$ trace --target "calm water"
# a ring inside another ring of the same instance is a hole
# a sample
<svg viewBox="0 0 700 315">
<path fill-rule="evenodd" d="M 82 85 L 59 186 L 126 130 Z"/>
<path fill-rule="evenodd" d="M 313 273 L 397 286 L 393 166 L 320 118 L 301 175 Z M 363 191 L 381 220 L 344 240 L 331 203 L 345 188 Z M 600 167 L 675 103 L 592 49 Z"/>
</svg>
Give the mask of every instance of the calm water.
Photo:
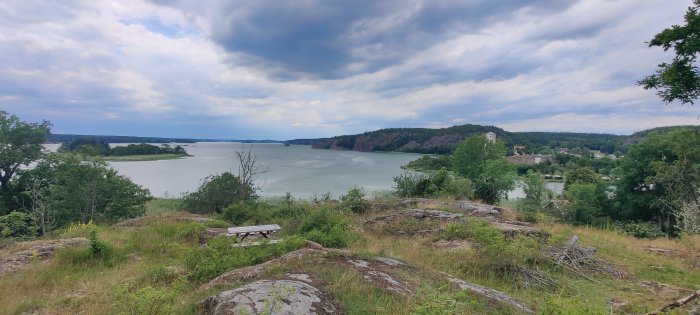
<svg viewBox="0 0 700 315">
<path fill-rule="evenodd" d="M 262 187 L 261 196 L 281 196 L 289 192 L 296 197 L 306 198 L 330 192 L 333 197 L 338 197 L 353 187 L 363 187 L 368 192 L 388 190 L 393 186 L 393 178 L 403 172 L 399 167 L 423 155 L 418 154 L 396 153 L 372 153 L 352 151 L 320 150 L 311 149 L 310 146 L 286 146 L 278 144 L 208 143 L 202 142 L 193 144 L 180 144 L 193 156 L 181 159 L 137 162 L 110 162 L 109 164 L 121 174 L 127 176 L 137 183 L 149 189 L 155 197 L 180 197 L 183 193 L 196 190 L 202 179 L 210 175 L 230 171 L 237 172 L 237 161 L 234 157 L 235 150 L 246 150 L 252 146 L 259 165 L 263 168 L 268 168 L 269 172 L 259 176 L 258 185 Z M 509 199 L 524 198 L 523 187 L 518 187 L 508 194 Z M 562 193 L 563 183 L 550 182 L 545 186 L 556 193 Z M 47 148 L 55 151 L 59 145 L 47 144 Z"/>
<path fill-rule="evenodd" d="M 318 150 L 305 146 L 286 146 L 279 144 L 203 143 L 182 144 L 190 155 L 194 156 L 181 159 L 137 162 L 110 162 L 109 164 L 121 174 L 130 178 L 136 183 L 148 188 L 155 197 L 179 197 L 184 192 L 196 190 L 202 179 L 210 175 L 230 171 L 237 172 L 237 161 L 234 157 L 234 150 L 247 150 L 252 146 L 259 166 L 270 168 L 268 173 L 260 175 L 258 183 L 262 188 L 261 196 L 281 196 L 288 192 L 297 197 L 311 197 L 329 192 L 336 198 L 354 186 L 363 187 L 368 191 L 390 190 L 393 184 L 393 177 L 402 173 L 401 166 L 423 155 L 417 154 L 393 153 L 373 153 L 350 151 Z"/>
</svg>

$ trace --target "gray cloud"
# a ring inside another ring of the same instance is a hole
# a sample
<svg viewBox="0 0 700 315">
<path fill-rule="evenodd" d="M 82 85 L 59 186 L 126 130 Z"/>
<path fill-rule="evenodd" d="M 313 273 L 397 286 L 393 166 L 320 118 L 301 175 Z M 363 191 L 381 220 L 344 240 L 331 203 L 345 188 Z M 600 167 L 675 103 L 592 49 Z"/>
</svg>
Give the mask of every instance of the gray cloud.
<svg viewBox="0 0 700 315">
<path fill-rule="evenodd" d="M 241 2 L 217 0 L 199 2 L 172 0 L 117 2 L 98 0 L 87 2 L 7 1 L 0 4 L 0 107 L 22 116 L 51 119 L 59 132 L 150 134 L 172 136 L 266 138 L 316 137 L 361 132 L 382 127 L 443 126 L 465 123 L 498 125 L 519 130 L 543 128 L 600 132 L 592 121 L 602 119 L 608 131 L 638 130 L 624 119 L 634 119 L 642 126 L 672 122 L 687 123 L 687 117 L 697 118 L 697 108 L 663 106 L 656 96 L 635 86 L 635 82 L 669 56 L 643 43 L 662 28 L 681 21 L 687 4 L 660 0 L 422 1 L 268 1 Z"/>
</svg>

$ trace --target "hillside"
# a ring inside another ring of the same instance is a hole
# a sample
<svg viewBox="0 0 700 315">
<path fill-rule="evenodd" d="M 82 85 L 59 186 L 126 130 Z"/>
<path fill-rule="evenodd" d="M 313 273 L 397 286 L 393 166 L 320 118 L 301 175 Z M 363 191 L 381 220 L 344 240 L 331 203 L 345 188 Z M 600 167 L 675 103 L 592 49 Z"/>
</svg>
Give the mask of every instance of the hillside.
<svg viewBox="0 0 700 315">
<path fill-rule="evenodd" d="M 625 136 L 606 134 L 554 132 L 509 132 L 497 127 L 474 125 L 469 124 L 438 129 L 420 128 L 397 128 L 383 129 L 356 135 L 345 135 L 311 141 L 310 139 L 290 140 L 289 144 L 312 144 L 313 148 L 365 151 L 392 151 L 435 154 L 451 153 L 464 138 L 472 135 L 493 132 L 497 135 L 498 139 L 503 140 L 510 151 L 514 145 L 524 145 L 528 147 L 528 152 L 538 152 L 548 149 L 554 149 L 560 147 L 580 147 L 612 153 L 618 150 L 623 150 L 623 143 Z"/>
<path fill-rule="evenodd" d="M 281 224 L 280 243 L 243 248 L 231 246 L 233 239 L 217 235 L 233 223 L 221 221 L 221 217 L 209 217 L 179 212 L 179 200 L 153 200 L 147 215 L 112 225 L 77 224 L 54 232 L 49 237 L 26 242 L 4 242 L 0 248 L 0 314 L 277 314 L 286 312 L 305 314 L 638 314 L 653 310 L 700 289 L 700 238 L 692 236 L 679 240 L 662 239 L 640 240 L 611 231 L 549 223 L 534 225 L 513 221 L 512 210 L 467 201 L 412 199 L 373 200 L 371 210 L 363 214 L 337 211 L 337 202 L 317 203 L 300 201 L 272 202 L 250 214 L 260 219 L 260 224 Z M 307 228 L 317 229 L 329 224 L 336 226 L 325 233 L 301 234 Z M 320 238 L 327 246 L 305 241 L 302 237 Z M 684 313 L 696 306 L 695 302 L 676 310 Z"/>
</svg>

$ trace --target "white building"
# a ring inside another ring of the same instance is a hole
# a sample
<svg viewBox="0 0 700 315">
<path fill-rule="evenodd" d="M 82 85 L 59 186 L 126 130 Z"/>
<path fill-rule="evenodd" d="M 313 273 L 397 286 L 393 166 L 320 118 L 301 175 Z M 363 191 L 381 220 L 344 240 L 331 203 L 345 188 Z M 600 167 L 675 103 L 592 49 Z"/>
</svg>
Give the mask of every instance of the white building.
<svg viewBox="0 0 700 315">
<path fill-rule="evenodd" d="M 497 138 L 496 134 L 492 132 L 489 132 L 485 134 L 486 138 L 491 142 L 495 144 L 497 140 Z"/>
</svg>

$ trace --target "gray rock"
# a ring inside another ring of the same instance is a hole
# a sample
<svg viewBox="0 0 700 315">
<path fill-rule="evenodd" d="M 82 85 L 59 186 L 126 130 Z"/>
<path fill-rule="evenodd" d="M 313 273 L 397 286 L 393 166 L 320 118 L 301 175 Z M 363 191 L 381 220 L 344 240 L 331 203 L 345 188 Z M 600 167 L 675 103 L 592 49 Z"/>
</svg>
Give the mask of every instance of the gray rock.
<svg viewBox="0 0 700 315">
<path fill-rule="evenodd" d="M 408 209 L 400 211 L 404 215 L 413 217 L 417 219 L 432 219 L 451 220 L 459 218 L 465 215 L 462 214 L 436 210 L 416 209 Z"/>
<path fill-rule="evenodd" d="M 24 268 L 33 260 L 45 260 L 53 257 L 55 251 L 61 248 L 78 246 L 89 243 L 86 238 L 70 238 L 68 239 L 60 239 L 47 241 L 29 248 L 29 249 L 11 254 L 0 258 L 0 275 L 11 272 L 14 272 Z"/>
<path fill-rule="evenodd" d="M 288 275 L 289 279 L 273 280 L 262 280 L 254 282 L 236 289 L 222 292 L 203 301 L 201 306 L 203 314 L 229 315 L 266 313 L 271 314 L 343 314 L 340 309 L 327 294 L 308 282 L 309 276 L 305 274 Z"/>
</svg>

